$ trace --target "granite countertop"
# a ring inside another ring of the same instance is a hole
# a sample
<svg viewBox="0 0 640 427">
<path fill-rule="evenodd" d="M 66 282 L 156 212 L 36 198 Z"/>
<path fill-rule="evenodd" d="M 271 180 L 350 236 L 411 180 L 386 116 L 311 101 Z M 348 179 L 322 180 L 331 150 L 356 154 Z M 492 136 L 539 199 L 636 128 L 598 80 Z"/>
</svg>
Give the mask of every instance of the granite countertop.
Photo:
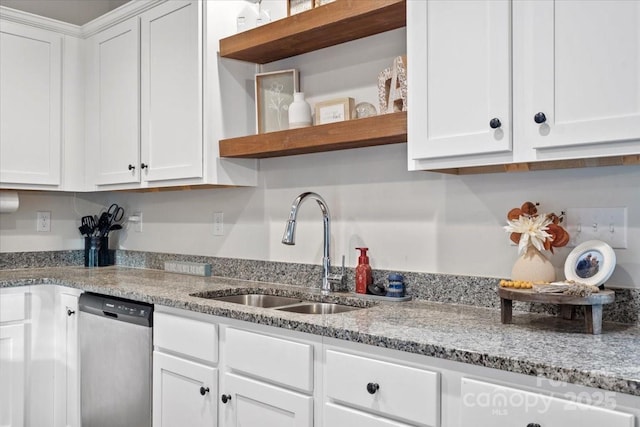
<svg viewBox="0 0 640 427">
<path fill-rule="evenodd" d="M 55 284 L 152 303 L 367 344 L 518 373 L 542 376 L 551 379 L 640 396 L 640 327 L 604 322 L 602 335 L 582 334 L 583 323 L 540 314 L 514 313 L 512 325 L 501 325 L 499 310 L 415 300 L 406 302 L 378 302 L 367 309 L 327 315 L 298 314 L 216 301 L 189 295 L 207 291 L 219 295 L 247 293 L 246 289 L 279 295 L 304 296 L 317 301 L 348 302 L 368 306 L 371 301 L 351 294 L 334 293 L 324 298 L 316 289 L 216 277 L 196 277 L 151 270 L 111 267 L 88 269 L 81 267 L 63 267 L 59 268 L 8 270 L 0 271 L 0 288 L 33 284 Z"/>
</svg>

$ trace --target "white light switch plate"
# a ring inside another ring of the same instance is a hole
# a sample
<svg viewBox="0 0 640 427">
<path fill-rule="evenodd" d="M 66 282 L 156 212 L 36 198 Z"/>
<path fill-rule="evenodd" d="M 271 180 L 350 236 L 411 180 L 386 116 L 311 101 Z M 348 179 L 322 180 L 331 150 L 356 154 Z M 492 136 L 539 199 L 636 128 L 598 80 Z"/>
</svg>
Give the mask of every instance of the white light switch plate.
<svg viewBox="0 0 640 427">
<path fill-rule="evenodd" d="M 566 228 L 569 233 L 571 238 L 568 246 L 574 247 L 585 241 L 592 240 L 599 240 L 608 244 L 613 248 L 627 248 L 627 207 L 614 207 L 612 208 L 568 208 L 565 210 L 566 216 Z"/>
</svg>

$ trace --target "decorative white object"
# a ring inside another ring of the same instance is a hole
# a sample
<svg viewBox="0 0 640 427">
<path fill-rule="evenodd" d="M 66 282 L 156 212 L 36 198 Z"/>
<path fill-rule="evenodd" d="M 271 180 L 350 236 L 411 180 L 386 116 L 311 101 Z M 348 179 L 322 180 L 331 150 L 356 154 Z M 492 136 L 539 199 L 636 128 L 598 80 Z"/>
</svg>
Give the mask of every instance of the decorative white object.
<svg viewBox="0 0 640 427">
<path fill-rule="evenodd" d="M 551 262 L 533 245 L 528 245 L 526 248 L 526 252 L 521 255 L 515 263 L 512 269 L 511 280 L 518 281 L 518 280 L 536 282 L 552 282 L 556 280 L 556 275 L 555 268 Z"/>
<path fill-rule="evenodd" d="M 583 243 L 574 248 L 565 261 L 564 271 L 566 279 L 595 286 L 601 286 L 611 277 L 616 265 L 616 256 L 614 251 L 607 243 L 597 240 L 590 240 Z"/>
<path fill-rule="evenodd" d="M 289 106 L 288 114 L 289 122 L 289 129 L 299 128 L 311 126 L 312 122 L 311 108 L 304 98 L 304 92 L 294 92 L 293 97 L 293 102 Z"/>
<path fill-rule="evenodd" d="M 379 74 L 378 81 L 379 109 L 381 114 L 391 113 L 401 111 L 407 111 L 407 83 L 406 60 L 406 56 L 399 56 L 394 59 L 393 66 L 384 70 Z"/>
</svg>

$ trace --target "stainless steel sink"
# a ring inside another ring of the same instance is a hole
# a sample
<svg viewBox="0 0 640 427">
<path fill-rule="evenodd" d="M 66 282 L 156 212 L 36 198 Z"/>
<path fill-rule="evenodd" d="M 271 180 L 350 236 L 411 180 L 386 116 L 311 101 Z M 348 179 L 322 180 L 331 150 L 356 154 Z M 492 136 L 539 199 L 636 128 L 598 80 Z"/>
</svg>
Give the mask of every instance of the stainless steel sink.
<svg viewBox="0 0 640 427">
<path fill-rule="evenodd" d="M 310 301 L 302 297 L 289 297 L 256 293 L 220 296 L 215 292 L 205 292 L 190 294 L 192 296 L 247 306 L 275 309 L 281 311 L 308 314 L 333 314 L 347 312 L 367 308 L 371 304 L 366 304 L 362 307 L 333 303 L 327 303 Z"/>
<path fill-rule="evenodd" d="M 309 314 L 333 314 L 347 312 L 361 309 L 363 307 L 356 307 L 332 303 L 312 302 L 314 303 L 303 303 L 284 307 L 276 308 L 276 310 L 298 313 Z"/>
<path fill-rule="evenodd" d="M 302 302 L 302 300 L 298 298 L 286 297 L 270 295 L 254 294 L 246 294 L 242 295 L 235 295 L 209 298 L 214 300 L 251 306 L 265 308 L 269 308 L 285 306 Z"/>
</svg>

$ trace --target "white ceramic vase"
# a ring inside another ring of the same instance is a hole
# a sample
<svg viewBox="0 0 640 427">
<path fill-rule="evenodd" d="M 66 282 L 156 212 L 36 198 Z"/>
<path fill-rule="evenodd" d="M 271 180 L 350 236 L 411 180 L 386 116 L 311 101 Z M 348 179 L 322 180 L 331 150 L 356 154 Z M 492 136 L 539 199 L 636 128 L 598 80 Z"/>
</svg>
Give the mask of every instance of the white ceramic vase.
<svg viewBox="0 0 640 427">
<path fill-rule="evenodd" d="M 529 245 L 525 253 L 521 255 L 515 263 L 512 270 L 511 279 L 515 281 L 519 280 L 524 281 L 539 282 L 553 282 L 556 278 L 556 273 L 555 268 L 548 258 L 532 245 Z"/>
<path fill-rule="evenodd" d="M 289 106 L 288 112 L 289 124 L 289 129 L 305 127 L 311 126 L 312 122 L 311 109 L 310 105 L 304 100 L 304 92 L 296 92 L 293 94 L 294 100 Z"/>
</svg>

